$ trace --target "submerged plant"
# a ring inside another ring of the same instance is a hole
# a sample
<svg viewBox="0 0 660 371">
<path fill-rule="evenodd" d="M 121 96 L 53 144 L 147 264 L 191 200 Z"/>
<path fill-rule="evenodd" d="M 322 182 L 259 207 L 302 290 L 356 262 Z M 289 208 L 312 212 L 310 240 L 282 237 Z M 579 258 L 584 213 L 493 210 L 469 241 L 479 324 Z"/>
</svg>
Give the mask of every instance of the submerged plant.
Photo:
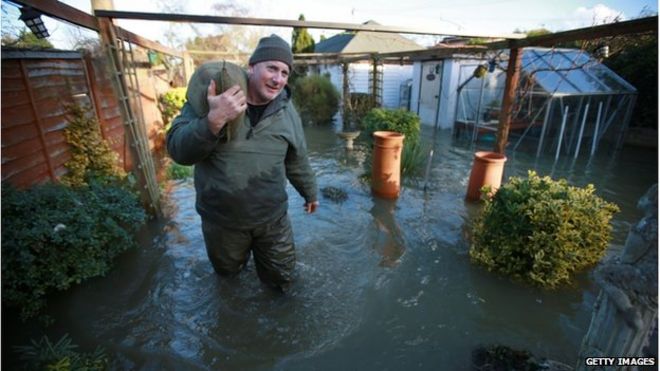
<svg viewBox="0 0 660 371">
<path fill-rule="evenodd" d="M 51 371 L 56 370 L 85 370 L 90 371 L 107 369 L 108 363 L 108 359 L 103 349 L 99 348 L 92 352 L 80 352 L 77 345 L 65 334 L 58 341 L 53 344 L 47 336 L 43 336 L 39 341 L 32 340 L 30 345 L 18 346 L 14 348 L 23 362 L 26 369 L 33 370 L 47 370 Z"/>
<path fill-rule="evenodd" d="M 392 109 L 374 108 L 366 115 L 362 121 L 363 134 L 369 142 L 373 142 L 373 133 L 377 131 L 392 131 L 400 133 L 405 136 L 401 155 L 401 177 L 410 178 L 420 173 L 424 165 L 427 158 L 428 150 L 419 142 L 419 136 L 421 129 L 420 118 L 415 113 L 400 109 L 390 110 Z M 369 178 L 371 175 L 372 155 L 370 152 L 365 162 L 365 177 Z"/>
<path fill-rule="evenodd" d="M 421 130 L 421 122 L 419 116 L 413 112 L 402 109 L 396 109 L 374 108 L 365 115 L 361 122 L 361 125 L 367 138 L 371 138 L 372 134 L 376 131 L 394 131 L 405 135 L 404 144 L 410 144 L 417 143 L 419 139 L 419 135 Z"/>
<path fill-rule="evenodd" d="M 473 228 L 473 243 L 470 250 L 470 257 L 490 270 L 541 286 L 552 288 L 569 281 L 573 273 L 598 262 L 604 254 L 611 237 L 610 219 L 619 210 L 615 204 L 607 202 L 595 195 L 595 189 L 592 184 L 582 188 L 569 186 L 566 180 L 555 181 L 548 177 L 540 177 L 531 170 L 527 179 L 513 177 L 490 198 L 486 198 L 484 209 Z"/>
<path fill-rule="evenodd" d="M 136 195 L 119 184 L 91 181 L 88 186 L 71 188 L 60 184 L 50 183 L 36 186 L 26 190 L 18 190 L 7 184 L 2 185 L 2 304 L 20 309 L 20 316 L 24 320 L 36 317 L 48 323 L 50 318 L 43 313 L 47 295 L 64 290 L 89 278 L 104 275 L 111 269 L 114 258 L 122 252 L 135 245 L 133 234 L 145 220 L 145 213 L 139 203 Z"/>
</svg>

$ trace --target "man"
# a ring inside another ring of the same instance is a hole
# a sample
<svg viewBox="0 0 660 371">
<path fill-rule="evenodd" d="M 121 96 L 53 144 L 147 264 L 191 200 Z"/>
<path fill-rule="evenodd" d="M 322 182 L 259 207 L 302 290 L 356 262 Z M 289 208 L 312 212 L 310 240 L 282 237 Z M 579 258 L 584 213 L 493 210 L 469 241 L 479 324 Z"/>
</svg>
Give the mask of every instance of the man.
<svg viewBox="0 0 660 371">
<path fill-rule="evenodd" d="M 208 256 L 216 272 L 224 276 L 234 276 L 243 269 L 252 252 L 259 278 L 268 285 L 285 291 L 291 283 L 295 260 L 293 234 L 287 210 L 286 178 L 305 200 L 304 208 L 307 213 L 313 213 L 318 206 L 316 181 L 307 156 L 305 139 L 300 118 L 293 105 L 287 82 L 294 61 L 290 46 L 278 36 L 272 35 L 260 40 L 249 61 L 247 92 L 242 91 L 238 84 L 217 95 L 215 83 L 212 79 L 207 89 L 208 114 L 204 117 L 197 116 L 188 101 L 183 107 L 179 116 L 175 118 L 167 136 L 167 150 L 176 163 L 195 166 L 196 208 L 202 219 L 202 229 Z M 227 140 L 227 123 L 240 117 L 247 109 L 247 114 L 237 126 L 236 135 Z"/>
</svg>

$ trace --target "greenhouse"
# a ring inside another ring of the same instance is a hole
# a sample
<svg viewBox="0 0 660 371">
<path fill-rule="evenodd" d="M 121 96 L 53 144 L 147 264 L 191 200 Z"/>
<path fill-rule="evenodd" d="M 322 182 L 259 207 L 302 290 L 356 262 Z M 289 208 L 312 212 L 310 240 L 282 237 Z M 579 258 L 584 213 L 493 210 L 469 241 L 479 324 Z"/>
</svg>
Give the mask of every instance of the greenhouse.
<svg viewBox="0 0 660 371">
<path fill-rule="evenodd" d="M 636 89 L 588 53 L 577 49 L 537 48 L 524 48 L 522 57 L 520 81 L 510 129 L 509 148 L 514 150 L 523 149 L 537 155 L 548 154 L 556 157 L 565 156 L 594 155 L 600 143 L 606 142 L 617 147 L 621 145 L 637 95 Z M 475 69 L 474 65 L 461 67 L 455 121 L 455 134 L 474 140 L 494 140 L 499 122 L 499 115 L 506 75 L 506 60 L 501 62 L 495 58 Z"/>
</svg>

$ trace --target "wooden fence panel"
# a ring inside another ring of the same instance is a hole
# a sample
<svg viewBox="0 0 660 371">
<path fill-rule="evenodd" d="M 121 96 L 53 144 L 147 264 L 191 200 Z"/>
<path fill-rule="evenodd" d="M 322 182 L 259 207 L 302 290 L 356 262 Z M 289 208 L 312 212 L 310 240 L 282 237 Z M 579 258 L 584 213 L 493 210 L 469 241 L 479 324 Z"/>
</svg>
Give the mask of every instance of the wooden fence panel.
<svg viewBox="0 0 660 371">
<path fill-rule="evenodd" d="M 1 112 L 2 148 L 1 172 L 2 180 L 21 188 L 57 179 L 68 172 L 64 165 L 71 157 L 70 148 L 63 133 L 68 124 L 65 103 L 85 101 L 92 104 L 101 129 L 101 134 L 118 157 L 119 164 L 127 171 L 132 170 L 134 164 L 126 140 L 125 125 L 122 118 L 110 70 L 105 59 L 100 57 L 83 56 L 78 52 L 60 51 L 46 52 L 42 51 L 33 55 L 30 51 L 8 52 L 3 49 L 2 58 Z M 163 87 L 155 88 L 148 67 L 139 72 L 143 113 L 150 139 L 150 146 L 157 156 L 163 140 L 163 124 L 157 104 L 157 96 L 163 92 Z M 154 161 L 159 168 L 160 161 Z"/>
</svg>

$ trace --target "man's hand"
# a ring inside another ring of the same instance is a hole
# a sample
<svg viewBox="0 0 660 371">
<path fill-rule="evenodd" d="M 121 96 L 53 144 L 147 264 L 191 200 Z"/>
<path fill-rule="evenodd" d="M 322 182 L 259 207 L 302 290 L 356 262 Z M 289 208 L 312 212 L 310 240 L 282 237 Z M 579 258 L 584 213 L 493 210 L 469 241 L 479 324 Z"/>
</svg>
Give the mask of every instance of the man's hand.
<svg viewBox="0 0 660 371">
<path fill-rule="evenodd" d="M 310 214 L 315 212 L 318 206 L 319 206 L 319 202 L 318 201 L 314 201 L 314 202 L 305 203 L 304 206 L 306 213 Z"/>
<path fill-rule="evenodd" d="M 239 85 L 234 85 L 221 94 L 217 95 L 215 81 L 211 80 L 207 90 L 207 99 L 209 108 L 209 112 L 207 116 L 210 131 L 216 136 L 226 124 L 237 117 L 247 109 L 247 103 L 245 93 L 241 90 Z"/>
</svg>

